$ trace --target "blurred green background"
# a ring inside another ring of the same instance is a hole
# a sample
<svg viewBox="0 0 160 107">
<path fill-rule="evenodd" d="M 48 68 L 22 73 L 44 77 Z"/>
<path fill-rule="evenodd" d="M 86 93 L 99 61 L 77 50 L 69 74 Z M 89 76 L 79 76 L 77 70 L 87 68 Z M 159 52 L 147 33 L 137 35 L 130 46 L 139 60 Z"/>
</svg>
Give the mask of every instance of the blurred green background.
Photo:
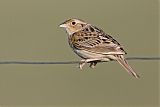
<svg viewBox="0 0 160 107">
<path fill-rule="evenodd" d="M 103 29 L 107 33 L 111 35 L 122 44 L 128 53 L 126 56 L 158 56 L 158 0 L 0 0 L 0 61 L 9 60 L 13 60 L 44 61 L 60 61 L 81 60 L 78 56 L 74 54 L 68 45 L 67 40 L 67 35 L 64 30 L 58 27 L 60 23 L 69 18 L 79 18 L 84 20 Z M 93 106 L 98 107 L 102 106 L 109 107 L 133 107 L 158 107 L 158 61 L 140 61 L 128 61 L 141 77 L 142 78 L 138 80 L 132 77 L 116 62 L 104 63 L 98 64 L 95 69 L 91 69 L 87 66 L 85 66 L 82 73 L 78 68 L 76 64 L 64 65 L 0 65 L 0 107 L 7 106 L 55 106 L 66 107 Z"/>
</svg>

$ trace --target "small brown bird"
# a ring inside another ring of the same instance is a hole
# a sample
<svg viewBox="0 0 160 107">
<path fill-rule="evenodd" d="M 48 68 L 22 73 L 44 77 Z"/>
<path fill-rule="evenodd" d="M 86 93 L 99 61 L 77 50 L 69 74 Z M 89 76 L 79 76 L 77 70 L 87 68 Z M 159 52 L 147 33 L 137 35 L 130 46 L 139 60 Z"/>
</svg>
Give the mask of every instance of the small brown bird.
<svg viewBox="0 0 160 107">
<path fill-rule="evenodd" d="M 85 21 L 77 19 L 71 19 L 67 20 L 61 24 L 59 26 L 65 28 L 68 34 L 69 34 L 68 39 L 69 44 L 75 53 L 82 58 L 80 65 L 79 63 L 80 70 L 85 64 L 86 63 L 90 63 L 90 67 L 93 68 L 96 66 L 97 62 L 104 61 L 116 60 L 117 61 L 126 69 L 128 73 L 132 75 L 136 78 L 139 78 L 139 76 L 131 67 L 126 60 L 124 56 L 126 53 L 121 45 L 112 37 L 104 32 L 104 31 L 98 28 L 97 27 L 87 23 Z"/>
</svg>

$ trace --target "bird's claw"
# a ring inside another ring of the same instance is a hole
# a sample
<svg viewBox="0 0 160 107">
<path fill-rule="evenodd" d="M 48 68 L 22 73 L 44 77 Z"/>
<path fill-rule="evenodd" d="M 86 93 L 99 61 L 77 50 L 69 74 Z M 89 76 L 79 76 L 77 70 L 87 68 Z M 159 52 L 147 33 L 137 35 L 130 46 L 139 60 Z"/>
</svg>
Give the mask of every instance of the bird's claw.
<svg viewBox="0 0 160 107">
<path fill-rule="evenodd" d="M 98 62 L 91 62 L 90 64 L 90 68 L 95 68 L 95 67 L 97 63 Z"/>
<path fill-rule="evenodd" d="M 86 61 L 87 60 L 81 60 L 81 62 L 79 63 L 79 67 L 82 71 L 84 64 L 85 66 Z"/>
</svg>

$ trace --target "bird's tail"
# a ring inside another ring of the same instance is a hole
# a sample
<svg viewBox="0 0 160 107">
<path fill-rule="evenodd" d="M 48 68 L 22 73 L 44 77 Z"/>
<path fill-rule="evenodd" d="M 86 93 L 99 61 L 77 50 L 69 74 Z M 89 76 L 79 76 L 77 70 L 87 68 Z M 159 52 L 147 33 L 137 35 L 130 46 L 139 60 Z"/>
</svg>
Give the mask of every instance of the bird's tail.
<svg viewBox="0 0 160 107">
<path fill-rule="evenodd" d="M 128 63 L 124 57 L 123 55 L 114 55 L 118 58 L 116 60 L 126 69 L 128 73 L 132 75 L 136 78 L 140 78 L 140 77 L 132 68 Z"/>
</svg>

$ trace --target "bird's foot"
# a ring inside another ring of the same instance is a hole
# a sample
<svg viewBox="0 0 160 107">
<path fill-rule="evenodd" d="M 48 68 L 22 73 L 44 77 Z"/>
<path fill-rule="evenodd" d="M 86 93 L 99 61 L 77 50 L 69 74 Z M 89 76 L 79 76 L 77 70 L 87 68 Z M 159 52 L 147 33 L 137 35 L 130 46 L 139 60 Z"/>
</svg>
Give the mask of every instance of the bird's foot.
<svg viewBox="0 0 160 107">
<path fill-rule="evenodd" d="M 97 63 L 96 61 L 90 63 L 90 68 L 95 68 L 95 67 Z"/>
<path fill-rule="evenodd" d="M 82 59 L 84 60 L 81 60 L 79 64 L 79 67 L 82 71 L 84 64 L 85 66 L 86 60 Z"/>
<path fill-rule="evenodd" d="M 97 62 L 99 59 L 85 59 L 81 60 L 79 64 L 79 68 L 82 70 L 83 67 L 86 63 L 91 62 L 90 65 L 91 68 L 94 68 L 96 66 Z"/>
</svg>

